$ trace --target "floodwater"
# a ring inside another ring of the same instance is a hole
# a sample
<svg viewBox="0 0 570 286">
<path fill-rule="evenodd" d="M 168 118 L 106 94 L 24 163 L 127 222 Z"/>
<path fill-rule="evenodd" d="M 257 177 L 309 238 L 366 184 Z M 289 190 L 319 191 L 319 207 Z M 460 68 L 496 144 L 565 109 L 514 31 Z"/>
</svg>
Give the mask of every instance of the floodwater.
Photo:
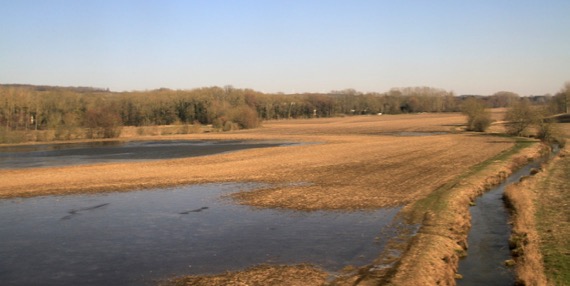
<svg viewBox="0 0 570 286">
<path fill-rule="evenodd" d="M 261 184 L 210 184 L 131 192 L 0 200 L 0 279 L 2 285 L 152 285 L 163 279 L 179 275 L 217 273 L 229 270 L 237 270 L 262 263 L 277 264 L 312 263 L 332 272 L 337 271 L 348 265 L 359 266 L 371 263 L 382 250 L 387 240 L 396 235 L 396 230 L 391 230 L 391 223 L 399 209 L 395 208 L 360 212 L 335 212 L 331 211 L 303 212 L 254 208 L 235 204 L 224 195 L 237 191 L 259 188 Z"/>
<path fill-rule="evenodd" d="M 528 165 L 514 173 L 504 182 L 490 191 L 486 193 L 475 201 L 476 205 L 470 208 L 472 219 L 472 227 L 468 236 L 468 256 L 461 260 L 459 264 L 459 273 L 463 275 L 463 279 L 457 280 L 457 285 L 467 286 L 468 285 L 484 285 L 488 286 L 497 285 L 514 285 L 515 281 L 515 275 L 511 268 L 504 265 L 505 260 L 512 259 L 508 243 L 508 240 L 511 233 L 511 227 L 508 223 L 508 211 L 504 205 L 503 196 L 504 191 L 507 185 L 517 182 L 524 176 L 529 175 L 532 168 L 538 168 L 541 162 L 535 162 Z"/>
<path fill-rule="evenodd" d="M 81 143 L 29 145 L 0 147 L 0 169 L 15 169 L 72 165 L 144 160 L 170 159 L 210 155 L 253 148 L 271 147 L 297 144 L 293 143 L 262 141 L 224 141 L 174 140 L 168 141 L 112 141 Z"/>
</svg>

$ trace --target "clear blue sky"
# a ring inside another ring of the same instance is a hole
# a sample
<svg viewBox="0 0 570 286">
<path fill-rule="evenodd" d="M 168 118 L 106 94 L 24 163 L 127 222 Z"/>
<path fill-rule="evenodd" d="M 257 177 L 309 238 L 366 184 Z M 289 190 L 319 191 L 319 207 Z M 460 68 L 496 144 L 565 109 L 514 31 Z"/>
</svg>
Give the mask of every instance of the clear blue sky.
<svg viewBox="0 0 570 286">
<path fill-rule="evenodd" d="M 18 83 L 109 88 L 116 91 L 153 89 L 163 87 L 178 89 L 231 85 L 237 88 L 250 88 L 265 92 L 323 92 L 351 88 L 361 91 L 384 92 L 394 87 L 429 86 L 451 90 L 458 94 L 490 94 L 503 90 L 512 91 L 522 95 L 556 93 L 570 77 L 570 1 L 485 0 L 461 1 L 399 1 L 315 0 L 205 1 L 37 0 L 0 0 L 0 83 Z"/>
</svg>

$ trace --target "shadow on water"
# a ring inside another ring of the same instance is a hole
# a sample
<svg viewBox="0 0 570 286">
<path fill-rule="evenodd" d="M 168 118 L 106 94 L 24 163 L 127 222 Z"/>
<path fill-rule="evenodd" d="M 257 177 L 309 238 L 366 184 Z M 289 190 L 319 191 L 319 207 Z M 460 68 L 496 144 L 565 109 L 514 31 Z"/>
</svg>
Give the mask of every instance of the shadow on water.
<svg viewBox="0 0 570 286">
<path fill-rule="evenodd" d="M 165 278 L 179 275 L 217 273 L 229 270 L 236 270 L 263 263 L 288 264 L 306 262 L 316 264 L 333 273 L 348 265 L 362 266 L 371 262 L 382 250 L 389 234 L 397 233 L 388 229 L 399 208 L 354 212 L 301 212 L 253 208 L 234 204 L 225 195 L 235 191 L 263 187 L 258 184 L 237 184 L 210 184 L 155 190 L 75 196 L 56 196 L 22 199 L 0 200 L 0 281 L 5 285 L 148 285 Z"/>
<path fill-rule="evenodd" d="M 468 236 L 468 256 L 461 260 L 459 264 L 459 272 L 464 278 L 457 281 L 457 285 L 467 286 L 468 285 L 495 285 L 499 286 L 515 284 L 515 276 L 513 270 L 504 264 L 505 260 L 512 259 L 508 242 L 511 231 L 511 227 L 508 223 L 509 214 L 507 209 L 503 200 L 503 194 L 507 185 L 517 182 L 524 176 L 528 176 L 533 168 L 538 168 L 547 158 L 530 163 L 508 177 L 506 181 L 486 193 L 475 201 L 475 206 L 471 207 L 470 211 L 472 218 L 472 226 Z"/>
<path fill-rule="evenodd" d="M 113 162 L 169 159 L 209 155 L 254 148 L 272 147 L 299 144 L 293 143 L 262 141 L 222 141 L 174 140 L 169 141 L 115 141 L 63 144 L 52 144 L 13 146 L 0 147 L 0 169 L 13 169 L 88 164 Z"/>
</svg>

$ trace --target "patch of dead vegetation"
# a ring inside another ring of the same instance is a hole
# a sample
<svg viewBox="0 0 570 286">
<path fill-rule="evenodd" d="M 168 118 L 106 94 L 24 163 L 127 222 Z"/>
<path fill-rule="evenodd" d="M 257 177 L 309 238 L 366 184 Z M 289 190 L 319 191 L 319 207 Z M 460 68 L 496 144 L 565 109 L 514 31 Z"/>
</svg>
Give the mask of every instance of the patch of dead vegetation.
<svg viewBox="0 0 570 286">
<path fill-rule="evenodd" d="M 547 275 L 549 284 L 558 285 L 566 285 L 570 284 L 570 174 L 570 151 L 566 147 L 553 162 L 547 166 L 545 174 L 541 176 L 533 189 L 536 208 L 537 229 L 540 237 L 540 246 L 544 260 Z"/>
<path fill-rule="evenodd" d="M 555 125 L 557 126 L 556 127 L 564 134 L 567 139 L 570 138 L 570 123 L 559 123 Z"/>
<path fill-rule="evenodd" d="M 288 176 L 299 182 L 306 182 L 311 185 L 307 185 L 261 190 L 234 194 L 234 198 L 244 204 L 262 207 L 283 208 L 306 210 L 331 209 L 365 209 L 401 205 L 414 201 L 428 194 L 482 161 L 499 153 L 514 144 L 509 140 L 496 141 L 496 138 L 476 137 L 461 135 L 445 135 L 410 138 L 396 137 L 343 137 L 352 141 L 312 147 L 294 160 L 297 165 L 282 168 L 290 172 L 294 169 L 300 170 Z"/>
<path fill-rule="evenodd" d="M 311 286 L 324 285 L 327 279 L 328 274 L 322 270 L 310 265 L 302 264 L 300 265 L 262 265 L 253 267 L 242 271 L 232 272 L 228 272 L 216 275 L 188 276 L 174 279 L 165 283 L 164 286 L 223 286 L 263 286 L 267 285 L 280 286 Z"/>
<path fill-rule="evenodd" d="M 504 195 L 511 211 L 512 233 L 509 239 L 509 246 L 514 259 L 517 283 L 521 285 L 547 285 L 542 256 L 539 243 L 540 239 L 536 229 L 536 219 L 535 221 L 536 209 L 534 203 L 537 194 L 532 191 L 536 182 L 536 178 L 528 178 L 520 182 L 509 186 L 505 190 Z"/>
<path fill-rule="evenodd" d="M 520 182 L 507 188 L 505 196 L 510 205 L 512 212 L 513 232 L 509 242 L 512 249 L 518 281 L 521 285 L 565 285 L 570 284 L 570 244 L 570 192 L 569 184 L 570 180 L 570 151 L 566 147 L 554 158 L 542 167 L 534 176 L 526 178 Z M 566 138 L 570 137 L 570 124 L 558 124 L 559 129 L 566 132 Z"/>
</svg>

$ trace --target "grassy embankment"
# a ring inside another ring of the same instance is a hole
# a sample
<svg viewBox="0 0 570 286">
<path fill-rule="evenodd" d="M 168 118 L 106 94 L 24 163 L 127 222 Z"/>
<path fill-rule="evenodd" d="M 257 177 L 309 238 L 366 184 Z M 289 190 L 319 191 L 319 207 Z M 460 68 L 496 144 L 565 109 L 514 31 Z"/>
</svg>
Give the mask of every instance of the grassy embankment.
<svg viewBox="0 0 570 286">
<path fill-rule="evenodd" d="M 551 175 L 539 184 L 536 192 L 542 194 L 537 197 L 536 203 L 537 205 L 537 219 L 540 223 L 537 229 L 541 239 L 541 249 L 543 254 L 548 281 L 552 284 L 559 285 L 570 285 L 570 189 L 569 185 L 570 181 L 570 152 L 566 150 L 563 157 L 553 164 L 547 171 Z"/>
<path fill-rule="evenodd" d="M 460 277 L 457 272 L 459 259 L 466 254 L 467 242 L 467 235 L 470 228 L 470 219 L 469 207 L 476 197 L 500 182 L 515 170 L 527 163 L 529 159 L 540 156 L 542 146 L 533 141 L 518 140 L 512 148 L 494 157 L 474 166 L 455 180 L 447 183 L 426 197 L 406 207 L 404 211 L 408 216 L 411 222 L 421 223 L 421 227 L 407 247 L 402 257 L 393 269 L 387 273 L 377 275 L 376 279 L 380 284 L 397 285 L 455 285 L 455 279 Z"/>
<path fill-rule="evenodd" d="M 470 218 L 466 205 L 471 203 L 474 197 L 496 183 L 531 158 L 536 158 L 545 152 L 545 147 L 526 148 L 529 143 L 520 140 L 516 146 L 495 158 L 474 167 L 468 175 L 476 174 L 467 178 L 467 184 L 463 181 L 456 185 L 450 183 L 426 198 L 415 203 L 410 213 L 412 218 L 418 221 L 418 215 L 424 214 L 422 227 L 396 269 L 386 281 L 395 285 L 419 284 L 426 285 L 455 284 L 451 277 L 461 278 L 459 274 L 454 275 L 459 257 L 465 255 L 466 239 L 469 228 Z M 525 285 L 546 285 L 542 269 L 541 250 L 545 255 L 545 261 L 549 284 L 560 285 L 569 285 L 568 278 L 569 269 L 568 264 L 568 237 L 570 237 L 568 214 L 568 184 L 570 171 L 560 162 L 549 167 L 550 172 L 546 172 L 545 178 L 539 187 L 533 187 L 541 195 L 525 197 L 523 192 L 512 191 L 521 189 L 520 186 L 510 188 L 511 197 L 515 197 L 512 201 L 524 201 L 516 207 L 517 212 L 513 218 L 514 232 L 511 242 L 514 254 L 517 258 L 517 280 Z M 570 124 L 559 124 L 558 128 L 569 137 L 570 133 Z M 519 185 L 525 185 L 532 178 Z M 423 262 L 417 265 L 418 260 Z M 449 250 L 454 249 L 455 254 Z"/>
<path fill-rule="evenodd" d="M 524 285 L 570 285 L 570 191 L 570 151 L 566 147 L 559 155 L 543 166 L 538 174 L 509 187 L 506 191 L 505 196 L 511 207 L 512 213 L 513 231 L 510 241 L 516 267 L 517 278 L 518 282 Z M 566 124 L 565 129 L 569 129 L 570 125 Z"/>
</svg>

